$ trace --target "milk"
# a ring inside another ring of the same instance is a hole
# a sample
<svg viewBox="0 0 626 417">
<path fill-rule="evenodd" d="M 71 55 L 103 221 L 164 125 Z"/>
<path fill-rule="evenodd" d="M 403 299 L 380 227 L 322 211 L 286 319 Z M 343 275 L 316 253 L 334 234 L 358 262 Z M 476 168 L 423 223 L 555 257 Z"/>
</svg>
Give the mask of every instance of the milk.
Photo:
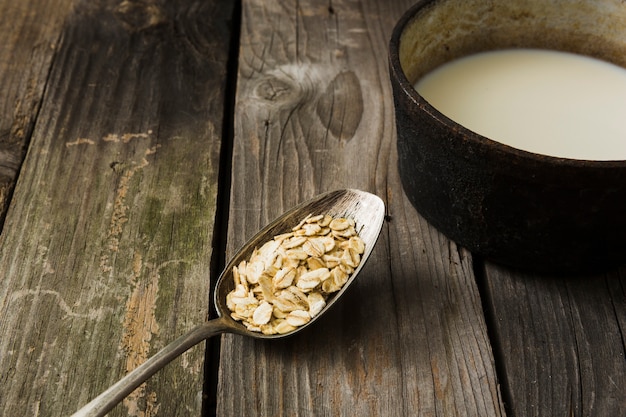
<svg viewBox="0 0 626 417">
<path fill-rule="evenodd" d="M 521 49 L 488 52 L 470 56 L 446 64 L 423 77 L 414 87 L 433 106 L 454 121 L 481 135 L 519 149 L 546 155 L 576 159 L 599 160 L 626 160 L 626 69 L 598 60 L 578 55 L 554 51 Z"/>
</svg>

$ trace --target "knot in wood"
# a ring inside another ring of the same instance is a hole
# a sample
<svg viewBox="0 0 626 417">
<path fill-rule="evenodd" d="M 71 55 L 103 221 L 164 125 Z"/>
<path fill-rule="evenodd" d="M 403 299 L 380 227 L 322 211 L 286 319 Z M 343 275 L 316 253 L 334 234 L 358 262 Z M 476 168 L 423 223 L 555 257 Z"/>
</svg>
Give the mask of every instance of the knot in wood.
<svg viewBox="0 0 626 417">
<path fill-rule="evenodd" d="M 325 85 L 328 78 L 332 76 L 327 73 L 329 69 L 319 65 L 313 64 L 287 64 L 272 69 L 262 76 L 258 83 L 254 88 L 256 98 L 262 100 L 271 105 L 289 105 L 293 103 L 315 103 L 317 97 L 321 94 L 321 90 Z"/>
<path fill-rule="evenodd" d="M 255 95 L 260 99 L 272 102 L 283 102 L 290 101 L 290 98 L 295 96 L 299 93 L 293 89 L 297 88 L 293 84 L 277 78 L 268 78 L 260 82 L 255 89 Z"/>
<path fill-rule="evenodd" d="M 123 0 L 115 9 L 115 15 L 129 31 L 141 31 L 163 24 L 168 20 L 164 10 L 159 6 L 151 1 Z"/>
<path fill-rule="evenodd" d="M 299 65 L 291 64 L 277 67 L 264 75 L 254 88 L 254 97 L 267 105 L 288 108 L 298 107 L 317 115 L 320 122 L 333 137 L 342 141 L 347 141 L 353 138 L 361 122 L 364 110 L 363 95 L 360 80 L 353 71 L 342 71 L 337 73 L 335 68 L 317 64 Z"/>
</svg>

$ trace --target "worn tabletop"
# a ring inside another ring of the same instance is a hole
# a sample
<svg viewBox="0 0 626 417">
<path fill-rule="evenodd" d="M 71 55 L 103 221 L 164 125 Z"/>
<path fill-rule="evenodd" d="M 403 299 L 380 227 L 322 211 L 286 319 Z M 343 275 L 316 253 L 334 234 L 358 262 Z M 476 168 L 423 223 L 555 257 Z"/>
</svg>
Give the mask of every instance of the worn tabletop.
<svg viewBox="0 0 626 417">
<path fill-rule="evenodd" d="M 593 276 L 543 276 L 494 265 L 456 245 L 421 218 L 404 195 L 397 171 L 394 116 L 387 66 L 387 43 L 395 23 L 412 1 L 344 0 L 327 1 L 249 0 L 0 0 L 0 414 L 4 416 L 67 416 L 183 332 L 215 314 L 209 294 L 227 259 L 259 228 L 290 207 L 324 191 L 353 187 L 378 194 L 386 203 L 387 217 L 374 253 L 343 301 L 306 332 L 278 341 L 259 341 L 232 335 L 216 337 L 189 350 L 139 388 L 110 413 L 117 416 L 409 416 L 617 416 L 626 414 L 626 267 Z"/>
</svg>

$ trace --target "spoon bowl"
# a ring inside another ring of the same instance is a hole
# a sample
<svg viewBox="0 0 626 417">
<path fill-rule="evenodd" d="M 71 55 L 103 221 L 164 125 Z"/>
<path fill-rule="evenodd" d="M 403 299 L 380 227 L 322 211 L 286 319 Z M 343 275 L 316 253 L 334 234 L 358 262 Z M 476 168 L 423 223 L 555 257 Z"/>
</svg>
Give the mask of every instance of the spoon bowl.
<svg viewBox="0 0 626 417">
<path fill-rule="evenodd" d="M 384 221 L 385 209 L 384 203 L 378 196 L 359 190 L 345 189 L 322 194 L 289 210 L 262 229 L 239 250 L 224 269 L 217 281 L 214 293 L 214 302 L 218 317 L 204 322 L 172 342 L 72 415 L 72 417 L 103 416 L 136 388 L 175 358 L 202 341 L 222 333 L 232 333 L 262 339 L 274 339 L 292 335 L 309 326 L 325 313 L 341 296 L 355 279 L 371 253 L 379 235 Z M 289 231 L 309 214 L 327 214 L 333 217 L 343 217 L 353 219 L 356 224 L 356 230 L 365 244 L 365 250 L 361 257 L 361 261 L 342 288 L 328 300 L 324 309 L 307 323 L 290 332 L 283 334 L 267 335 L 260 332 L 251 331 L 239 322 L 233 319 L 226 304 L 226 296 L 234 287 L 232 272 L 234 266 L 238 265 L 241 261 L 249 259 L 254 249 L 278 235 Z"/>
</svg>

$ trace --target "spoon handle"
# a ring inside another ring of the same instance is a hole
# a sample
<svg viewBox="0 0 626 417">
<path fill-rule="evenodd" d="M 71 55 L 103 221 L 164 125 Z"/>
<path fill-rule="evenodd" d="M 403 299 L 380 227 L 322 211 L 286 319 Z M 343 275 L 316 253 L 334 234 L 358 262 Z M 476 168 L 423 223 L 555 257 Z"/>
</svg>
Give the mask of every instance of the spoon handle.
<svg viewBox="0 0 626 417">
<path fill-rule="evenodd" d="M 175 358 L 202 341 L 231 329 L 231 325 L 222 317 L 202 323 L 167 345 L 153 356 L 147 359 L 144 363 L 127 374 L 121 379 L 75 413 L 70 417 L 96 417 L 105 415 L 136 388 L 165 366 Z"/>
</svg>

